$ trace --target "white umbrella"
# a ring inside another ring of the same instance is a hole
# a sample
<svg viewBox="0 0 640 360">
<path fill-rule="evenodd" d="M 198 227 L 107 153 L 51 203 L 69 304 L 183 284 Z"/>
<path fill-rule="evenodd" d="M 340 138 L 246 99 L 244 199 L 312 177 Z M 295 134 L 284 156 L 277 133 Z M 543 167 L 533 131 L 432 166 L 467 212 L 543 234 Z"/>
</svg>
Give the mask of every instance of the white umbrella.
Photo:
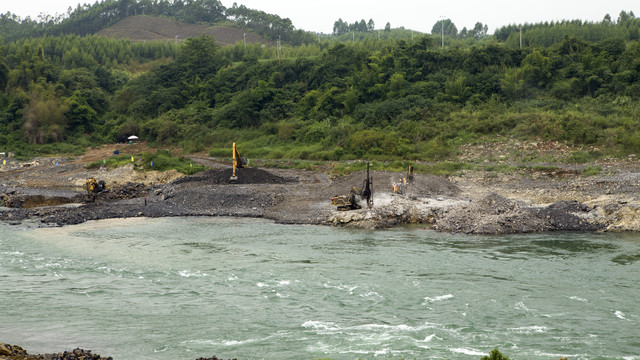
<svg viewBox="0 0 640 360">
<path fill-rule="evenodd" d="M 128 140 L 137 140 L 138 138 L 137 136 L 133 135 L 131 136 L 130 137 L 129 135 Z"/>
</svg>

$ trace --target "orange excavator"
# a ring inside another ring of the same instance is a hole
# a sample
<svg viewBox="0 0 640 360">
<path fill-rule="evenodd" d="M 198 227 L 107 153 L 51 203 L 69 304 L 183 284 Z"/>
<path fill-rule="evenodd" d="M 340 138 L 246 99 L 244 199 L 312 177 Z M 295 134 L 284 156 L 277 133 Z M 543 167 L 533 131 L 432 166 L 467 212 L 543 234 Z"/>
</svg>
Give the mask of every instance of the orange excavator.
<svg viewBox="0 0 640 360">
<path fill-rule="evenodd" d="M 247 158 L 243 157 L 241 157 L 236 145 L 235 141 L 232 146 L 233 150 L 233 157 L 232 166 L 233 170 L 232 175 L 229 180 L 229 183 L 238 183 L 237 169 L 242 168 L 248 165 L 248 163 Z"/>
</svg>

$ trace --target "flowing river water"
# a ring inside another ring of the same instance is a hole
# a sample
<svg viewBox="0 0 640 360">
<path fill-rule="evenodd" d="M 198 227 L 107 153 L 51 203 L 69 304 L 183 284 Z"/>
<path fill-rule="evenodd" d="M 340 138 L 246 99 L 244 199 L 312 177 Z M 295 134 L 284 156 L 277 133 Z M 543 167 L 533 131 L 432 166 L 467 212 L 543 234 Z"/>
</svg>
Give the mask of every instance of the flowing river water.
<svg viewBox="0 0 640 360">
<path fill-rule="evenodd" d="M 0 341 L 23 346 L 31 353 L 57 352 L 79 347 L 120 359 L 193 359 L 201 357 L 287 359 L 479 359 L 495 348 L 512 359 L 640 359 L 640 234 L 553 233 L 506 236 L 475 236 L 444 234 L 411 227 L 372 231 L 353 230 L 316 226 L 279 225 L 265 220 L 231 218 L 113 219 L 60 228 L 39 229 L 0 225 Z"/>
</svg>

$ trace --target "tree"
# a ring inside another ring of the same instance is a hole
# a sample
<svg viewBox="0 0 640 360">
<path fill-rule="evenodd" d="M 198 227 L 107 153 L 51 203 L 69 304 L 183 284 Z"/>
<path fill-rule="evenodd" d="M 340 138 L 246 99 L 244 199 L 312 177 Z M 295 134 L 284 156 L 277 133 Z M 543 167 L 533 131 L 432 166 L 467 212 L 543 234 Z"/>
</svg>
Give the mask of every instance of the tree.
<svg viewBox="0 0 640 360">
<path fill-rule="evenodd" d="M 387 22 L 384 29 L 385 32 L 390 32 L 391 30 L 391 26 L 389 22 Z"/>
<path fill-rule="evenodd" d="M 432 28 L 431 33 L 435 35 L 441 35 L 443 32 L 445 36 L 456 38 L 458 31 L 455 25 L 450 19 L 440 20 L 440 21 L 436 22 Z"/>
<path fill-rule="evenodd" d="M 472 31 L 473 37 L 477 40 L 478 40 L 487 35 L 488 30 L 488 26 L 487 25 L 483 25 L 481 22 L 477 22 L 474 27 Z"/>
<path fill-rule="evenodd" d="M 218 45 L 215 42 L 214 37 L 207 35 L 201 35 L 203 36 L 189 38 L 183 43 L 182 52 L 178 59 L 178 63 L 184 66 L 190 74 L 203 77 L 210 76 L 216 73 L 218 69 L 222 66 L 221 61 L 217 56 Z"/>
<path fill-rule="evenodd" d="M 480 360 L 509 360 L 509 357 L 502 354 L 498 349 L 495 349 L 490 352 L 489 356 L 485 356 Z"/>
<path fill-rule="evenodd" d="M 370 19 L 367 24 L 367 31 L 371 32 L 375 30 L 375 24 L 373 20 L 371 19 Z"/>
<path fill-rule="evenodd" d="M 524 79 L 534 86 L 541 88 L 545 87 L 551 78 L 552 63 L 550 59 L 542 54 L 539 50 L 534 50 L 531 54 L 527 55 L 523 61 L 522 68 Z"/>
<path fill-rule="evenodd" d="M 333 35 L 335 36 L 339 36 L 345 34 L 349 32 L 349 25 L 340 18 L 335 23 L 334 21 L 333 31 Z"/>
<path fill-rule="evenodd" d="M 25 106 L 23 131 L 28 141 L 33 144 L 41 144 L 53 141 L 62 141 L 64 138 L 67 121 L 65 114 L 68 108 L 65 104 L 61 104 L 53 86 L 44 84 L 43 86 L 39 85 L 34 86 L 29 96 L 29 103 Z"/>
</svg>

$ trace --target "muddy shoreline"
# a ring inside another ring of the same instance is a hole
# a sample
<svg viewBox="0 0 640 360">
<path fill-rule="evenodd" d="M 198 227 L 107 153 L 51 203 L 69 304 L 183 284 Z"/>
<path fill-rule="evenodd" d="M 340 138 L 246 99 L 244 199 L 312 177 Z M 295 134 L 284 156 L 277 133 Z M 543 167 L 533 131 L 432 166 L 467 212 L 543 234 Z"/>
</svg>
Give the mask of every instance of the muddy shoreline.
<svg viewBox="0 0 640 360">
<path fill-rule="evenodd" d="M 401 173 L 373 171 L 374 207 L 350 211 L 338 211 L 330 206 L 330 197 L 347 193 L 354 186 L 360 186 L 365 176 L 364 171 L 332 179 L 325 173 L 305 170 L 240 168 L 238 184 L 228 184 L 231 169 L 212 160 L 200 157 L 199 161 L 212 169 L 186 178 L 173 174 L 152 172 L 140 173 L 130 168 L 87 170 L 82 164 L 72 163 L 35 165 L 25 169 L 0 171 L 0 221 L 11 224 L 19 224 L 28 220 L 43 227 L 71 225 L 91 220 L 134 217 L 207 216 L 227 216 L 265 218 L 281 223 L 326 225 L 373 229 L 405 224 L 419 224 L 438 231 L 474 234 L 496 234 L 553 231 L 640 231 L 640 202 L 638 197 L 640 166 L 634 163 L 603 164 L 598 175 L 586 176 L 568 166 L 533 172 L 527 169 L 505 173 L 478 171 L 461 172 L 455 176 L 437 176 L 417 173 L 403 195 L 394 194 L 390 185 L 405 175 Z M 103 179 L 110 185 L 108 191 L 88 197 L 80 185 L 88 176 Z"/>
</svg>

